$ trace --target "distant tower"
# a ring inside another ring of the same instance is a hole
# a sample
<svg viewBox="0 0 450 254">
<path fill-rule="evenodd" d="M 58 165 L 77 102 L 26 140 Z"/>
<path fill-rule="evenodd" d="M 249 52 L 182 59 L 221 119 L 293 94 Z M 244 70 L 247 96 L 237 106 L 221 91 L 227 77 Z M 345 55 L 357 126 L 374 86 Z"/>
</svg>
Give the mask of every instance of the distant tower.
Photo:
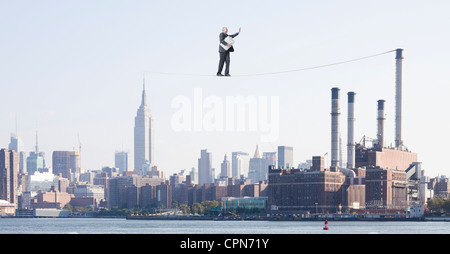
<svg viewBox="0 0 450 254">
<path fill-rule="evenodd" d="M 198 179 L 200 185 L 207 184 L 209 184 L 213 182 L 212 163 L 212 154 L 205 149 L 201 151 L 201 156 L 198 160 Z"/>
<path fill-rule="evenodd" d="M 225 154 L 224 159 L 221 165 L 221 177 L 227 178 L 231 177 L 231 163 L 228 158 L 227 155 L 228 154 Z"/>
<path fill-rule="evenodd" d="M 45 162 L 44 156 L 44 152 L 39 152 L 38 141 L 38 133 L 36 130 L 36 142 L 35 151 L 29 153 L 31 154 L 27 157 L 26 164 L 27 171 L 29 175 L 32 175 L 37 171 L 43 170 L 46 167 Z"/>
<path fill-rule="evenodd" d="M 249 166 L 249 162 L 250 158 L 248 153 L 239 151 L 240 152 L 232 152 L 232 177 L 239 178 L 243 175 L 245 176 L 248 175 Z"/>
<path fill-rule="evenodd" d="M 293 147 L 285 146 L 278 146 L 278 167 L 281 168 L 287 169 L 293 167 Z"/>
<path fill-rule="evenodd" d="M 115 154 L 115 167 L 119 169 L 119 174 L 121 174 L 124 172 L 128 171 L 128 153 L 124 151 L 116 151 Z"/>
<path fill-rule="evenodd" d="M 154 165 L 154 139 L 153 118 L 150 110 L 148 106 L 146 101 L 145 82 L 145 77 L 143 80 L 143 87 L 141 104 L 137 111 L 137 114 L 135 118 L 134 137 L 134 167 L 135 171 L 140 172 L 142 171 L 142 167 L 147 160 L 151 164 L 149 165 Z"/>
<path fill-rule="evenodd" d="M 53 151 L 52 158 L 52 162 L 53 174 L 60 175 L 64 178 L 68 179 L 72 182 L 79 176 L 80 172 L 80 155 L 78 151 Z"/>
<path fill-rule="evenodd" d="M 25 173 L 26 171 L 26 154 L 23 143 L 19 136 L 17 134 L 17 129 L 15 134 L 11 134 L 10 141 L 8 148 L 9 150 L 13 150 L 17 152 L 18 153 L 19 163 L 19 169 L 18 167 L 19 173 Z"/>
<path fill-rule="evenodd" d="M 267 180 L 268 172 L 268 166 L 270 165 L 265 158 L 262 157 L 260 151 L 259 147 L 257 144 L 256 149 L 253 158 L 250 159 L 249 166 L 249 172 L 248 177 L 250 180 L 252 184 L 258 183 L 260 181 Z"/>
</svg>

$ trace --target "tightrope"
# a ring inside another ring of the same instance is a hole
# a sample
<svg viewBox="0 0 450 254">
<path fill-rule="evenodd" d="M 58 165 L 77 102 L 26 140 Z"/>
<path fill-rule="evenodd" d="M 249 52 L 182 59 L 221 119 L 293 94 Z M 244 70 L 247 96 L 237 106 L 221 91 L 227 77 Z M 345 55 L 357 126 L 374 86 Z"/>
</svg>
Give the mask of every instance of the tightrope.
<svg viewBox="0 0 450 254">
<path fill-rule="evenodd" d="M 344 64 L 352 62 L 364 60 L 366 59 L 375 57 L 393 52 L 397 51 L 395 50 L 392 50 L 388 51 L 372 55 L 362 57 L 343 61 L 327 64 L 315 66 L 289 70 L 273 72 L 246 74 L 234 75 L 230 77 L 248 77 L 255 76 L 274 75 L 288 73 L 297 72 L 315 69 L 323 68 L 338 65 Z M 179 73 L 157 72 L 151 72 L 149 73 L 156 74 L 167 75 L 176 76 L 174 75 L 181 76 L 195 76 L 212 77 L 216 77 L 216 75 L 206 74 L 197 74 Z"/>
</svg>

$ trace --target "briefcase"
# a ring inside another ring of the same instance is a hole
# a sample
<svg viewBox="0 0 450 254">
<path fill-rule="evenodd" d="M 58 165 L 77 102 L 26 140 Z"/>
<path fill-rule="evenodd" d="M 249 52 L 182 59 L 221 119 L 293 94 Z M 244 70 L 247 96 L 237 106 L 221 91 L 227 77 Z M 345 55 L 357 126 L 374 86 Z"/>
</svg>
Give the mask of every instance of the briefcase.
<svg viewBox="0 0 450 254">
<path fill-rule="evenodd" d="M 229 44 L 233 45 L 234 43 L 234 41 L 232 37 L 229 36 L 225 38 L 224 41 L 228 44 Z M 229 45 L 225 45 L 221 43 L 220 42 L 220 46 L 226 50 L 230 49 L 231 48 L 227 46 Z M 234 50 L 233 48 L 231 52 L 235 51 Z M 232 46 L 231 47 L 232 49 Z"/>
</svg>

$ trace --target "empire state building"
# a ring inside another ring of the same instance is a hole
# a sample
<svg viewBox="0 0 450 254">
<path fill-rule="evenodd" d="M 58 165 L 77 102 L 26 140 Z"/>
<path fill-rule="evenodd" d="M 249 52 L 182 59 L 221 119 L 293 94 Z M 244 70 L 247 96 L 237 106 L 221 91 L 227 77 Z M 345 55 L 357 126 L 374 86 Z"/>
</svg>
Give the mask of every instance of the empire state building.
<svg viewBox="0 0 450 254">
<path fill-rule="evenodd" d="M 145 78 L 143 84 L 143 88 L 141 104 L 137 111 L 137 114 L 135 118 L 134 137 L 134 169 L 138 172 L 142 172 L 144 163 L 148 162 L 151 166 L 154 164 L 154 149 L 153 120 L 150 109 L 147 105 L 146 99 L 145 84 Z"/>
</svg>

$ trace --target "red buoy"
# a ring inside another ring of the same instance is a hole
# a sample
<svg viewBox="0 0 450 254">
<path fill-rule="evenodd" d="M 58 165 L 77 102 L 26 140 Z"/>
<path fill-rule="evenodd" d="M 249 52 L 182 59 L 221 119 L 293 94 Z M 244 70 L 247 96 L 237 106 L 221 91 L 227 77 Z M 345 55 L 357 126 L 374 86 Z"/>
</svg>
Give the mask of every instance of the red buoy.
<svg viewBox="0 0 450 254">
<path fill-rule="evenodd" d="M 324 230 L 328 230 L 329 229 L 328 225 L 328 221 L 326 219 L 325 224 L 325 225 L 323 229 Z"/>
</svg>

